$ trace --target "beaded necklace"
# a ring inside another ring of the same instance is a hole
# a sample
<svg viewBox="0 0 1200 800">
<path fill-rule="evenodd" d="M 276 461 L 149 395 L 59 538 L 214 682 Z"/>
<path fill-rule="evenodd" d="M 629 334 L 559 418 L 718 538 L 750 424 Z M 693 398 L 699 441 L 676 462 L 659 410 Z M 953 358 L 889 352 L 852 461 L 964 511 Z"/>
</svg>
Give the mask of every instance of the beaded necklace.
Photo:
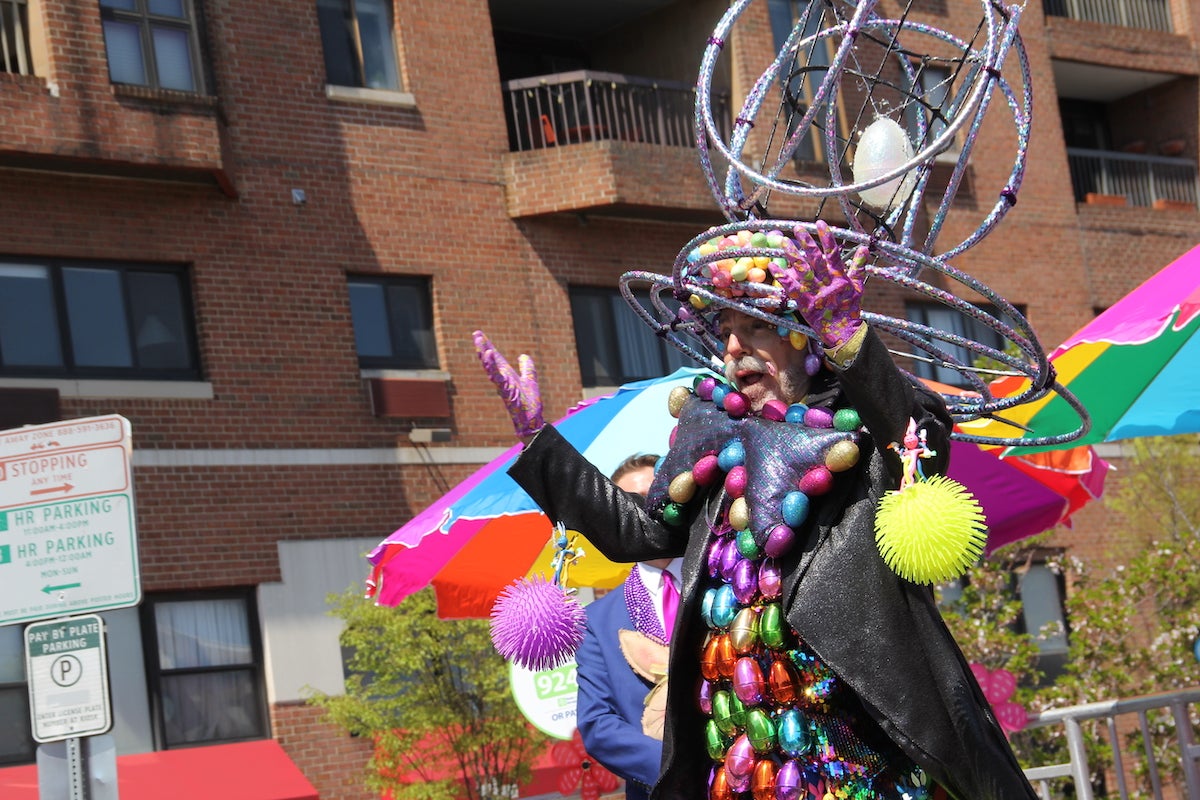
<svg viewBox="0 0 1200 800">
<path fill-rule="evenodd" d="M 782 580 L 779 559 L 791 550 L 820 497 L 832 490 L 836 475 L 854 468 L 859 458 L 860 418 L 854 410 L 767 403 L 759 417 L 751 416 L 744 396 L 710 376 L 673 392 L 668 405 L 681 422 L 648 495 L 648 508 L 656 509 L 668 525 L 682 525 L 695 516 L 702 489 L 721 489 L 713 516 L 705 516 L 711 533 L 707 554 L 708 581 L 700 612 L 708 633 L 700 658 L 699 706 L 707 718 L 704 741 L 713 764 L 708 780 L 709 800 L 738 800 L 747 792 L 756 800 L 920 800 L 928 796 L 922 771 L 868 722 L 858 702 L 788 625 L 781 601 Z"/>
</svg>

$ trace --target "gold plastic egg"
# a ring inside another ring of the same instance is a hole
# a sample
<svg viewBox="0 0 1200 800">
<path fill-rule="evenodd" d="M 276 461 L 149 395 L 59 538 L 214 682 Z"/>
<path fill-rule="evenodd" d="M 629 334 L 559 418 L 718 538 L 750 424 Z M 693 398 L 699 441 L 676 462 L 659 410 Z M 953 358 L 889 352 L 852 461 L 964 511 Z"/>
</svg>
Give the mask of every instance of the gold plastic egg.
<svg viewBox="0 0 1200 800">
<path fill-rule="evenodd" d="M 691 500 L 695 493 L 697 485 L 691 470 L 680 473 L 670 483 L 668 487 L 668 494 L 671 500 L 680 504 L 685 504 Z"/>
<path fill-rule="evenodd" d="M 668 398 L 668 410 L 672 417 L 678 418 L 687 400 L 691 395 L 689 389 L 683 386 L 676 386 L 670 392 Z"/>
<path fill-rule="evenodd" d="M 827 452 L 825 458 L 825 464 L 831 472 L 839 472 L 847 470 L 854 466 L 859 458 L 859 449 L 857 444 L 852 441 L 844 440 L 835 443 Z"/>
<path fill-rule="evenodd" d="M 748 505 L 744 497 L 738 497 L 731 503 L 729 511 L 729 521 L 734 530 L 743 530 L 749 527 L 750 521 L 750 513 Z"/>
</svg>

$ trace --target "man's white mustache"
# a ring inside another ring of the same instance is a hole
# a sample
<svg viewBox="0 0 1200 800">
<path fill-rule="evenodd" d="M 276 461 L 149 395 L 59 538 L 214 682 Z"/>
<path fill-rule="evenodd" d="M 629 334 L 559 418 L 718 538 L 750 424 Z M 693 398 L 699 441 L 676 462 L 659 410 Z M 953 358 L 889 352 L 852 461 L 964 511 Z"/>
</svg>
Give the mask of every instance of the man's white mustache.
<svg viewBox="0 0 1200 800">
<path fill-rule="evenodd" d="M 755 356 L 744 356 L 731 362 L 724 366 L 724 375 L 732 384 L 737 382 L 736 376 L 739 371 L 747 370 L 767 374 L 773 377 L 778 373 L 773 365 Z"/>
</svg>

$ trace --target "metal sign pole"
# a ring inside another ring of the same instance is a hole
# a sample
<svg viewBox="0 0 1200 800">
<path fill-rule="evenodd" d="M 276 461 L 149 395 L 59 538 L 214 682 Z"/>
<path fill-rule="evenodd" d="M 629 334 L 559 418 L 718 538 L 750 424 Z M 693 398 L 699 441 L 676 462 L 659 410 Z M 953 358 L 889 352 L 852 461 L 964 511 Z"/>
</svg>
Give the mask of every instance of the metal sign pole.
<svg viewBox="0 0 1200 800">
<path fill-rule="evenodd" d="M 89 787 L 86 752 L 80 737 L 71 737 L 66 740 L 66 746 L 68 766 L 69 793 L 70 800 L 88 800 L 89 795 L 88 788 Z"/>
</svg>

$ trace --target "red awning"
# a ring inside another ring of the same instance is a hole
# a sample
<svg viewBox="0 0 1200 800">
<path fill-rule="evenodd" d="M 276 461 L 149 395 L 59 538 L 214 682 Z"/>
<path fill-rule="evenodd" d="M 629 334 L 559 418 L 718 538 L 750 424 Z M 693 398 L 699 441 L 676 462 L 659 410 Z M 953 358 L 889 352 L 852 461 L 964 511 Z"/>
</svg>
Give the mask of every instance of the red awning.
<svg viewBox="0 0 1200 800">
<path fill-rule="evenodd" d="M 165 797 L 180 800 L 319 800 L 317 791 L 274 739 L 234 744 L 206 746 L 117 757 L 120 800 L 161 800 Z M 6 800 L 38 800 L 37 766 L 27 765 L 0 770 L 0 796 Z"/>
</svg>

